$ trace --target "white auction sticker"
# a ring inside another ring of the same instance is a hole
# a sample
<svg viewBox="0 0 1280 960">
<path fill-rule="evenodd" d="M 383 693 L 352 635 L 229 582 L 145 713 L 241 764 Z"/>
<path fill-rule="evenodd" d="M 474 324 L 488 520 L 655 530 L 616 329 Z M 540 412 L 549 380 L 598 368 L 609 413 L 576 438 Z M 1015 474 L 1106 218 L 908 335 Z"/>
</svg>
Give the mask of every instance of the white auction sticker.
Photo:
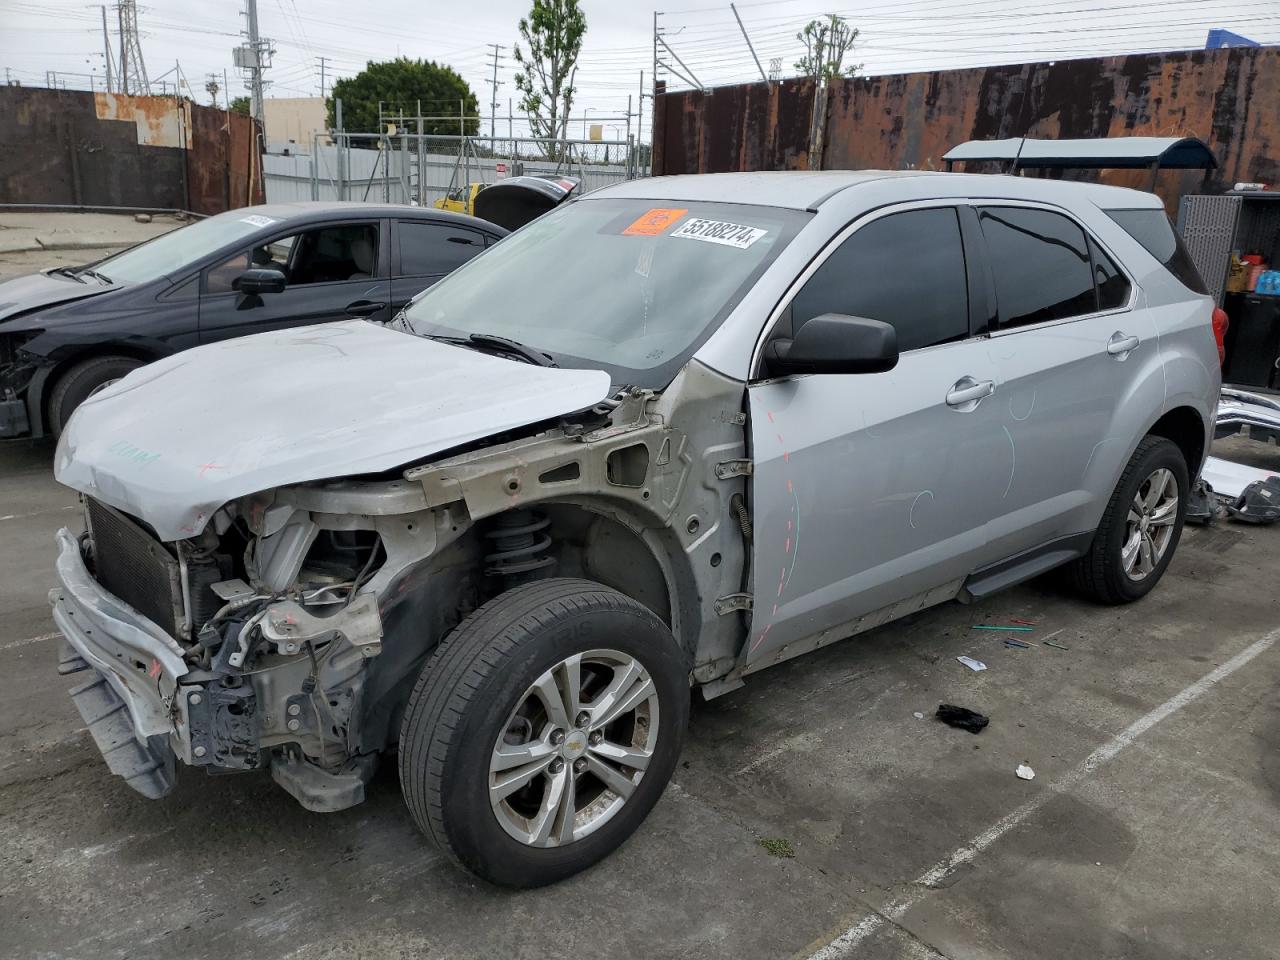
<svg viewBox="0 0 1280 960">
<path fill-rule="evenodd" d="M 681 225 L 671 236 L 692 239 L 745 249 L 767 234 L 767 229 L 726 222 L 694 218 Z"/>
<path fill-rule="evenodd" d="M 258 215 L 251 215 L 240 218 L 241 221 L 258 227 L 267 227 L 279 221 L 269 217 Z"/>
</svg>

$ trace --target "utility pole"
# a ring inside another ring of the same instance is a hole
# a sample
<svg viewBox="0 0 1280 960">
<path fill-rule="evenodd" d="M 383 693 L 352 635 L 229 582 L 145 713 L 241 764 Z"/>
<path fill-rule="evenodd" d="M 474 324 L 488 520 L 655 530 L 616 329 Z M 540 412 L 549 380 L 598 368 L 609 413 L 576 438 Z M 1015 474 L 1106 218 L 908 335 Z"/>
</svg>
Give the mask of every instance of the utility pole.
<svg viewBox="0 0 1280 960">
<path fill-rule="evenodd" d="M 651 110 L 651 142 L 650 163 L 652 164 L 653 142 L 656 138 L 657 131 L 656 124 L 656 107 L 658 56 L 658 44 L 659 36 L 658 17 L 662 14 L 655 10 L 653 17 L 653 60 L 651 81 L 652 87 L 650 94 Z"/>
<path fill-rule="evenodd" d="M 492 50 L 492 62 L 493 74 L 492 79 L 487 81 L 491 84 L 491 150 L 493 140 L 495 136 L 497 95 L 498 87 L 503 84 L 497 80 L 500 57 L 499 51 L 506 48 L 502 45 L 494 43 L 488 45 Z"/>
<path fill-rule="evenodd" d="M 323 101 L 326 95 L 326 67 L 328 58 L 324 56 L 317 56 L 320 66 L 320 96 Z"/>
<path fill-rule="evenodd" d="M 210 94 L 213 106 L 218 108 L 218 93 L 221 88 L 216 73 L 208 73 L 206 79 L 205 89 Z"/>
<path fill-rule="evenodd" d="M 106 90 L 109 94 L 115 91 L 114 78 L 114 67 L 107 22 L 107 10 L 105 5 L 100 6 L 102 21 L 102 32 L 104 47 L 104 55 L 106 75 Z"/>
<path fill-rule="evenodd" d="M 138 30 L 136 0 L 117 0 L 117 11 L 120 35 L 120 47 L 119 70 L 121 92 L 127 95 L 131 93 L 137 94 L 150 95 L 151 91 L 143 58 Z"/>
<path fill-rule="evenodd" d="M 275 51 L 270 40 L 259 36 L 257 0 L 245 0 L 246 29 L 243 33 L 247 39 L 246 43 L 233 50 L 234 64 L 246 73 L 251 96 L 251 114 L 265 130 L 265 113 L 263 101 L 264 80 L 262 72 L 270 67 L 272 57 Z"/>
</svg>

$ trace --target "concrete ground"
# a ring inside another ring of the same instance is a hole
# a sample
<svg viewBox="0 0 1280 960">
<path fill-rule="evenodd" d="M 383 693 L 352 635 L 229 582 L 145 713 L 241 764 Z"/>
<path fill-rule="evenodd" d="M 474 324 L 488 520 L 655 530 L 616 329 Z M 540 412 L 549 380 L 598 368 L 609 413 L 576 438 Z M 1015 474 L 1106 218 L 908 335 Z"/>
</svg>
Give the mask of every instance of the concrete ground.
<svg viewBox="0 0 1280 960">
<path fill-rule="evenodd" d="M 1121 609 L 1090 606 L 1046 583 L 1029 584 L 975 606 L 946 605 L 764 672 L 735 693 L 694 708 L 686 752 L 672 784 L 636 837 L 596 869 L 552 888 L 514 894 L 489 887 L 445 864 L 416 831 L 401 804 L 393 764 L 385 764 L 363 806 L 335 815 L 309 814 L 261 774 L 215 777 L 184 769 L 172 796 L 149 802 L 109 774 L 65 691 L 82 677 L 59 678 L 46 593 L 53 580 L 53 532 L 79 520 L 74 496 L 51 481 L 49 445 L 0 444 L 0 913 L 0 957 L 81 958 L 491 958 L 587 955 L 598 957 L 860 957 L 869 959 L 1280 958 L 1280 836 L 1280 603 L 1276 592 L 1280 530 L 1221 523 L 1188 530 L 1164 581 L 1147 600 Z M 942 726 L 931 715 L 942 702 L 966 705 L 992 717 L 980 736 Z M 1009 649 L 999 634 L 969 628 L 1016 617 L 1035 620 L 1031 649 Z M 1280 470 L 1280 450 L 1233 438 L 1216 452 Z M 960 654 L 980 658 L 990 669 L 973 674 L 955 660 Z M 1031 782 L 1014 776 L 1022 762 L 1035 769 Z"/>
<path fill-rule="evenodd" d="M 146 223 L 138 223 L 133 215 L 92 213 L 0 211 L 0 281 L 50 267 L 86 264 L 180 226 L 185 222 L 168 215 L 155 215 Z"/>
</svg>

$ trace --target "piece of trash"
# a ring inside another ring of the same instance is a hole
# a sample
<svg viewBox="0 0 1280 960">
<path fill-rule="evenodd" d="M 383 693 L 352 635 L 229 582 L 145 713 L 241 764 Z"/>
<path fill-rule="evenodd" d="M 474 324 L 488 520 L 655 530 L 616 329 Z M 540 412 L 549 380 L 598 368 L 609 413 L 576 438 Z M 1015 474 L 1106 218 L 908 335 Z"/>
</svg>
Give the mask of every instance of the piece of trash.
<svg viewBox="0 0 1280 960">
<path fill-rule="evenodd" d="M 1032 632 L 1034 627 L 1022 625 L 1009 626 L 1003 625 L 976 624 L 971 626 L 971 629 L 1008 632 Z"/>
<path fill-rule="evenodd" d="M 1280 478 L 1273 476 L 1264 480 L 1250 483 L 1233 502 L 1227 504 L 1226 509 L 1231 518 L 1239 521 L 1264 525 L 1274 523 L 1280 519 Z"/>
<path fill-rule="evenodd" d="M 1018 640 L 1010 639 L 1006 639 L 1004 642 L 1007 647 L 1014 647 L 1024 649 L 1030 649 L 1030 644 Z"/>
<path fill-rule="evenodd" d="M 1018 766 L 1015 772 L 1018 778 L 1025 780 L 1033 780 L 1035 776 L 1034 770 L 1028 765 L 1024 763 Z"/>
<path fill-rule="evenodd" d="M 1044 645 L 1065 651 L 1071 649 L 1065 645 L 1059 644 L 1049 640 L 1043 641 Z"/>
<path fill-rule="evenodd" d="M 918 711 L 913 713 L 914 718 L 922 721 L 925 717 L 924 713 Z"/>
<path fill-rule="evenodd" d="M 987 669 L 987 665 L 983 662 L 967 656 L 959 656 L 956 659 L 973 671 L 978 672 L 983 671 Z"/>
<path fill-rule="evenodd" d="M 1034 626 L 1036 622 L 1034 621 L 1022 618 L 1011 618 L 1010 622 L 1013 624 L 1027 626 Z"/>
<path fill-rule="evenodd" d="M 965 730 L 974 734 L 980 733 L 989 723 L 989 718 L 970 709 L 950 704 L 940 704 L 935 714 L 936 718 L 949 726 Z"/>
</svg>

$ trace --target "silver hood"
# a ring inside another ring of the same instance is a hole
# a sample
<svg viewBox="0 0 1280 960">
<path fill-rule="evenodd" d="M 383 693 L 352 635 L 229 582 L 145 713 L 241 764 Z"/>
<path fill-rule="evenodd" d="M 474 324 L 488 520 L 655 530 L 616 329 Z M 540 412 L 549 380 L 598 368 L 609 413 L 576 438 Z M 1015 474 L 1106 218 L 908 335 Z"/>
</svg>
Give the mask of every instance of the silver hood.
<svg viewBox="0 0 1280 960">
<path fill-rule="evenodd" d="M 354 320 L 256 335 L 195 348 L 145 366 L 82 403 L 62 434 L 54 463 L 58 481 L 147 521 L 165 541 L 198 534 L 214 511 L 235 498 L 289 484 L 382 471 L 491 435 L 590 407 L 609 396 L 610 378 L 604 371 L 547 368 L 491 356 Z"/>
</svg>

